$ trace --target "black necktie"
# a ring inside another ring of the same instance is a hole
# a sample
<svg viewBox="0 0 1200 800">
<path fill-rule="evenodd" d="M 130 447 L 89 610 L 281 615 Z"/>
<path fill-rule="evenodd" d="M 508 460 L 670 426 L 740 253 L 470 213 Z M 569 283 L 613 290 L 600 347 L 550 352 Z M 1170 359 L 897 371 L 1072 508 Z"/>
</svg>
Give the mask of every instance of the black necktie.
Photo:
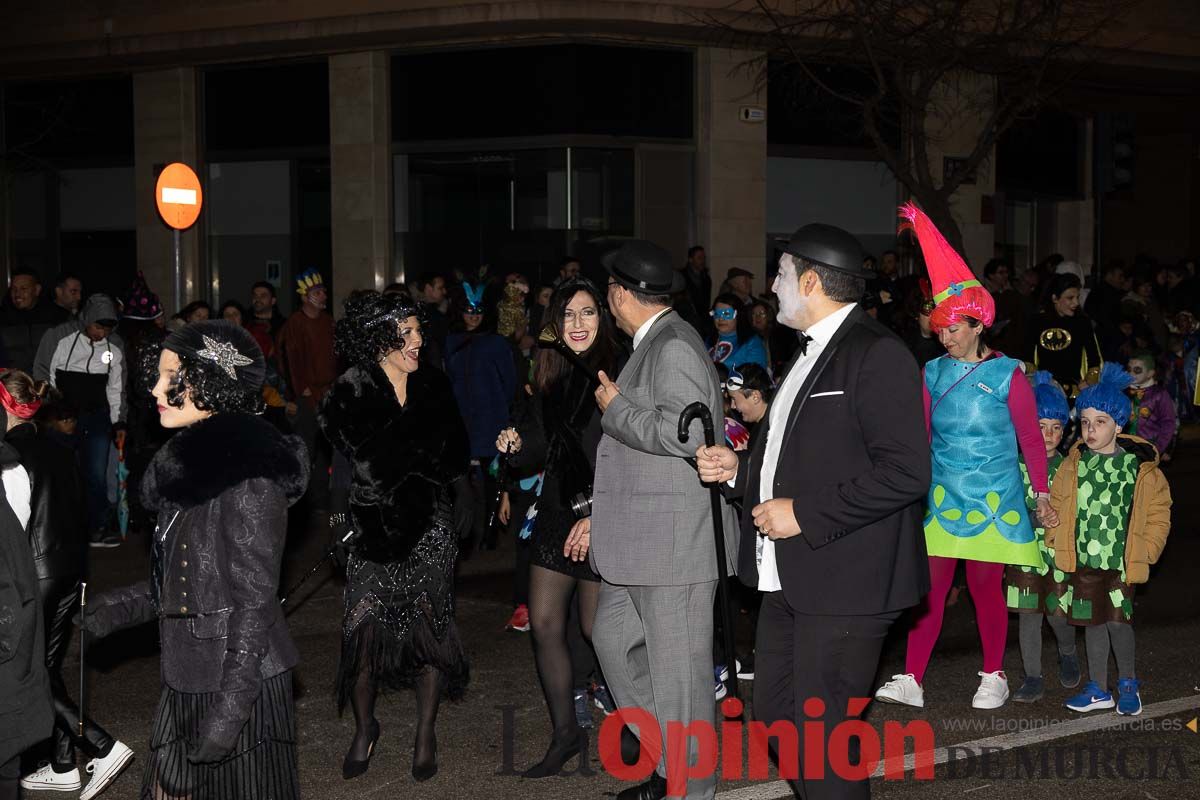
<svg viewBox="0 0 1200 800">
<path fill-rule="evenodd" d="M 808 344 L 813 340 L 812 337 L 804 333 L 800 332 L 798 335 L 798 352 L 802 355 L 807 355 Z"/>
</svg>

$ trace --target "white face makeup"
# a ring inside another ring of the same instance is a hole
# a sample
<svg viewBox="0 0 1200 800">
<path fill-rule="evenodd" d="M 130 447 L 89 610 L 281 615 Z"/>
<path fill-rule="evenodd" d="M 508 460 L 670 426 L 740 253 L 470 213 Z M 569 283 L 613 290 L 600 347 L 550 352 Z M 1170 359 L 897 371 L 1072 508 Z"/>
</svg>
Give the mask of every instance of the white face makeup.
<svg viewBox="0 0 1200 800">
<path fill-rule="evenodd" d="M 181 363 L 177 354 L 172 351 L 164 349 L 160 355 L 158 377 L 152 393 L 157 402 L 157 408 L 160 415 L 160 424 L 166 428 L 184 428 L 210 416 L 211 412 L 197 409 L 186 390 L 182 396 L 182 405 L 177 407 L 168 403 L 168 393 L 177 383 Z"/>
</svg>

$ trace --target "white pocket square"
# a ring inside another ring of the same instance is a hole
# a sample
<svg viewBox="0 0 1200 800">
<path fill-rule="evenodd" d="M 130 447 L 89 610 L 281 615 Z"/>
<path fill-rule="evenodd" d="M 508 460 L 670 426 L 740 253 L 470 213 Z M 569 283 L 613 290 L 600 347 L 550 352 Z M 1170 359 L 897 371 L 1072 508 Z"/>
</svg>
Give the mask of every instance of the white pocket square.
<svg viewBox="0 0 1200 800">
<path fill-rule="evenodd" d="M 810 399 L 824 397 L 844 395 L 845 392 L 842 389 L 837 391 L 832 391 L 817 393 L 810 395 Z"/>
</svg>

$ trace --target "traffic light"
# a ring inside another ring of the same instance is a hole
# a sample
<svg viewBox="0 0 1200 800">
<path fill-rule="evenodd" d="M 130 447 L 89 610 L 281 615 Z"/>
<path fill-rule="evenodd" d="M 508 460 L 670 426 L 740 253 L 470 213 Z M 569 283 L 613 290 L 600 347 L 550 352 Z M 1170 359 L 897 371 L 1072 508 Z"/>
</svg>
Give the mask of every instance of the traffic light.
<svg viewBox="0 0 1200 800">
<path fill-rule="evenodd" d="M 1135 117 L 1130 114 L 1111 114 L 1101 113 L 1095 117 L 1094 136 L 1095 191 L 1104 193 L 1133 185 L 1135 171 L 1135 140 L 1136 136 Z"/>
</svg>

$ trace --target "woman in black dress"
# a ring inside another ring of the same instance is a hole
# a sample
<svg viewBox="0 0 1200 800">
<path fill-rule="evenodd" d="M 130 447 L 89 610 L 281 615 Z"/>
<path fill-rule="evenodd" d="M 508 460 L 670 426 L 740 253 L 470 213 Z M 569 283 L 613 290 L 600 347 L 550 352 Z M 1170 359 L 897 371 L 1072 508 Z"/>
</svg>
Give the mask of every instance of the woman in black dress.
<svg viewBox="0 0 1200 800">
<path fill-rule="evenodd" d="M 468 663 L 454 621 L 453 572 L 461 520 L 454 519 L 454 509 L 470 509 L 461 499 L 468 467 L 467 436 L 449 380 L 437 369 L 419 370 L 418 356 L 423 343 L 418 307 L 405 296 L 365 292 L 347 301 L 345 317 L 337 323 L 334 347 L 350 368 L 340 376 L 322 403 L 319 423 L 332 444 L 351 462 L 350 523 L 357 534 L 347 561 L 342 651 L 337 680 L 339 711 L 350 702 L 357 728 L 342 767 L 347 780 L 365 772 L 381 729 L 374 715 L 375 698 L 380 688 L 414 688 L 419 712 L 411 774 L 424 781 L 437 772 L 435 722 L 441 697 L 460 698 L 469 679 Z"/>
<path fill-rule="evenodd" d="M 299 660 L 278 601 L 278 584 L 289 506 L 302 495 L 308 480 L 307 458 L 299 437 L 284 436 L 260 417 L 264 359 L 251 334 L 225 321 L 205 321 L 186 326 L 164 340 L 154 392 L 162 426 L 178 431 L 151 460 L 142 484 L 143 503 L 158 514 L 150 580 L 104 594 L 89 603 L 84 628 L 94 636 L 158 619 L 164 685 L 153 725 L 141 796 L 145 800 L 188 797 L 194 800 L 282 800 L 299 797 L 291 670 Z"/>
<path fill-rule="evenodd" d="M 553 739 L 543 760 L 525 772 L 525 777 L 542 777 L 557 774 L 565 762 L 579 753 L 586 741 L 576 719 L 574 709 L 574 680 L 567 628 L 572 599 L 577 596 L 580 627 L 589 642 L 599 594 L 599 577 L 589 568 L 586 557 L 590 536 L 590 503 L 597 448 L 602 435 L 599 412 L 593 399 L 594 381 L 553 348 L 541 348 L 535 361 L 533 397 L 517 413 L 514 426 L 503 430 L 495 443 L 500 452 L 510 451 L 511 467 L 521 473 L 545 471 L 532 539 L 529 606 L 536 661 L 553 726 Z M 561 283 L 552 296 L 544 320 L 556 324 L 565 344 L 595 369 L 616 376 L 620 359 L 612 321 L 593 283 L 583 278 L 572 278 Z M 582 497 L 588 500 L 586 509 L 573 510 Z"/>
</svg>

